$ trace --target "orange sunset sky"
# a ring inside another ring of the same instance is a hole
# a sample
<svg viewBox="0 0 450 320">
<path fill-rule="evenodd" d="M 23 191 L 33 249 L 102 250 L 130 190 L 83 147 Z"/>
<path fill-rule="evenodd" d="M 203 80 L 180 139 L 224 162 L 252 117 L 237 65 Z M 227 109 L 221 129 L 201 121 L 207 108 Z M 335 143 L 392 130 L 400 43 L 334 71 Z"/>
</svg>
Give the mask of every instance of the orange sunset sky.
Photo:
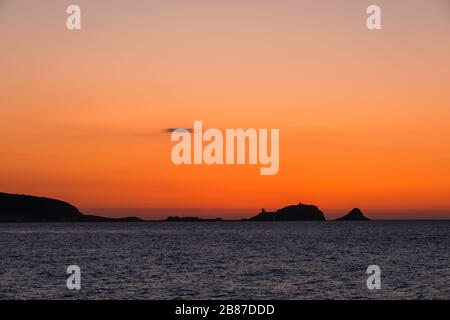
<svg viewBox="0 0 450 320">
<path fill-rule="evenodd" d="M 69 201 L 86 212 L 108 215 L 138 215 L 144 218 L 163 218 L 169 214 L 235 218 L 256 214 L 263 207 L 269 210 L 300 202 L 318 205 L 330 219 L 359 207 L 371 218 L 450 218 L 450 4 L 446 0 L 344 1 L 233 0 L 101 1 L 48 1 L 0 0 L 0 191 L 47 196 Z M 194 120 L 201 120 L 206 128 L 280 128 L 280 170 L 276 176 L 260 176 L 258 166 L 174 166 L 169 158 L 173 144 L 164 129 L 172 127 L 192 127 Z M 66 6 L 77 3 L 82 9 L 82 30 L 70 32 L 66 27 Z M 366 27 L 366 7 L 373 3 L 382 7 L 382 31 L 369 31 Z"/>
</svg>

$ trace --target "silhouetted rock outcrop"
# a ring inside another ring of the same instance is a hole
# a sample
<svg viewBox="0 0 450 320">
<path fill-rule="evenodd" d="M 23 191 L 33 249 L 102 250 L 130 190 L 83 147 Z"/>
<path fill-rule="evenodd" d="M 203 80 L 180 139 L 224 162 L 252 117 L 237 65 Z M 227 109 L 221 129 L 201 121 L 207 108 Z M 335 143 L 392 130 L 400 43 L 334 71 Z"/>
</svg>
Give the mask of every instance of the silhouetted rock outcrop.
<svg viewBox="0 0 450 320">
<path fill-rule="evenodd" d="M 192 222 L 211 221 L 220 221 L 224 220 L 222 218 L 210 219 L 204 219 L 197 217 L 184 217 L 174 216 L 170 216 L 164 221 L 177 222 Z"/>
<path fill-rule="evenodd" d="M 131 217 L 115 218 L 111 218 L 98 216 L 92 215 L 84 215 L 82 221 L 87 222 L 140 222 L 145 221 L 141 219 L 136 217 Z"/>
<path fill-rule="evenodd" d="M 317 206 L 311 205 L 299 204 L 285 207 L 274 212 L 267 212 L 263 209 L 258 215 L 253 217 L 248 220 L 252 221 L 326 221 L 323 213 Z"/>
<path fill-rule="evenodd" d="M 369 221 L 370 219 L 364 216 L 361 210 L 357 208 L 354 208 L 346 215 L 340 218 L 336 219 L 336 221 Z"/>
<path fill-rule="evenodd" d="M 142 221 L 141 219 L 133 217 L 125 218 L 110 218 L 88 215 L 84 215 L 74 206 L 66 202 L 54 199 L 24 195 L 0 193 L 0 222 L 97 222 L 120 221 L 126 222 L 129 221 Z"/>
</svg>

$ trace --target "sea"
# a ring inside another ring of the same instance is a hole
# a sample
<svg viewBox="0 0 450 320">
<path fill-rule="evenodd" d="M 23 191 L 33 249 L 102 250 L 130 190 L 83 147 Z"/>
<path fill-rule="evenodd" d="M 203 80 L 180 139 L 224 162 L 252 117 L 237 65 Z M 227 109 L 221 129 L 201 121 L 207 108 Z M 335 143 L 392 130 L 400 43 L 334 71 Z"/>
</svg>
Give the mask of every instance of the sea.
<svg viewBox="0 0 450 320">
<path fill-rule="evenodd" d="M 450 221 L 387 221 L 353 222 L 237 222 L 155 222 L 133 223 L 42 223 L 0 224 L 0 299 L 260 299 L 264 300 L 287 299 L 450 299 Z M 69 266 L 77 266 L 74 272 Z"/>
</svg>

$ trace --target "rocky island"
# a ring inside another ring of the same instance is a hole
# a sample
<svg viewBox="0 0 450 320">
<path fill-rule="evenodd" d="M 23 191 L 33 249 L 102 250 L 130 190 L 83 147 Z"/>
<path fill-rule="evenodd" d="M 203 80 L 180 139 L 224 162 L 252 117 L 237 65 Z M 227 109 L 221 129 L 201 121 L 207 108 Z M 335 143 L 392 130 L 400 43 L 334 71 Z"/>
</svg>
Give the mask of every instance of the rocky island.
<svg viewBox="0 0 450 320">
<path fill-rule="evenodd" d="M 278 210 L 275 212 L 267 212 L 263 209 L 259 214 L 249 219 L 251 221 L 326 221 L 323 212 L 316 206 L 312 205 L 308 205 L 299 203 L 298 205 L 287 206 Z"/>
<path fill-rule="evenodd" d="M 370 219 L 364 216 L 362 212 L 359 208 L 354 208 L 346 215 L 340 218 L 336 219 L 336 221 L 369 221 Z"/>
<path fill-rule="evenodd" d="M 174 216 L 170 216 L 164 221 L 173 222 L 191 222 L 210 221 L 223 221 L 223 219 L 222 218 L 208 219 L 204 219 L 197 217 L 184 217 Z"/>
</svg>

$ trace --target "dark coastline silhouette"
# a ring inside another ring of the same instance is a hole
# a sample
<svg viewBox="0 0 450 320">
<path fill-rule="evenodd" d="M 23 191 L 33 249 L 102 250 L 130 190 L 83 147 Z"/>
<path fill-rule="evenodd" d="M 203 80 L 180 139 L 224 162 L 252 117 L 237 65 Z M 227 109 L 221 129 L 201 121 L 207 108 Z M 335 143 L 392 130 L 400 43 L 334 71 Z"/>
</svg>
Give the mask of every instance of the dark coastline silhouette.
<svg viewBox="0 0 450 320">
<path fill-rule="evenodd" d="M 119 222 L 138 221 L 144 221 L 136 217 L 120 218 L 109 218 L 82 214 L 75 206 L 63 201 L 49 198 L 14 194 L 0 193 L 0 222 L 104 222 L 115 221 Z"/>
<path fill-rule="evenodd" d="M 136 217 L 112 218 L 83 214 L 74 206 L 64 201 L 43 197 L 39 197 L 27 195 L 0 193 L 0 222 L 144 222 L 145 220 Z M 326 221 L 324 214 L 317 206 L 298 203 L 298 205 L 292 205 L 281 208 L 274 212 L 266 212 L 264 209 L 257 215 L 247 219 L 242 219 L 239 221 Z M 157 221 L 168 222 L 176 222 L 231 221 L 220 218 L 210 219 L 195 217 L 188 217 L 170 216 L 166 219 Z M 369 219 L 363 215 L 360 209 L 355 208 L 346 215 L 335 221 L 368 221 Z"/>
</svg>

